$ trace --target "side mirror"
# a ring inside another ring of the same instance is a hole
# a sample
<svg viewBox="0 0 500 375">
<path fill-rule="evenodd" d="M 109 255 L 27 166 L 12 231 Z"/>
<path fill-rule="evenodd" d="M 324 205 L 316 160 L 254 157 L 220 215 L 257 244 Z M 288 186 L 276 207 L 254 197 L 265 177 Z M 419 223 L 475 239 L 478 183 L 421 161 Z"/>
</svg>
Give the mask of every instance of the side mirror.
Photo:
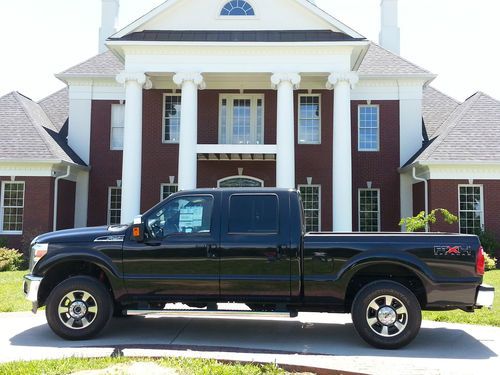
<svg viewBox="0 0 500 375">
<path fill-rule="evenodd" d="M 136 218 L 135 216 L 132 226 L 132 237 L 138 242 L 143 242 L 144 240 L 144 225 L 143 221 L 142 216 L 137 216 Z"/>
</svg>

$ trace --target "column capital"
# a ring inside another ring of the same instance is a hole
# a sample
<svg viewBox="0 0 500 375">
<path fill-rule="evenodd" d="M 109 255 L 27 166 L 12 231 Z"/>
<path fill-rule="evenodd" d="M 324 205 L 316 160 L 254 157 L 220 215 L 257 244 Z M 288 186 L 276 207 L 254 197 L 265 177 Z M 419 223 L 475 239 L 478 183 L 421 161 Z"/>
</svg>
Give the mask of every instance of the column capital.
<svg viewBox="0 0 500 375">
<path fill-rule="evenodd" d="M 121 84 L 125 84 L 130 81 L 135 81 L 145 89 L 148 90 L 152 88 L 152 82 L 148 76 L 144 73 L 140 72 L 131 72 L 123 70 L 116 77 L 116 81 Z"/>
<path fill-rule="evenodd" d="M 349 71 L 351 72 L 335 72 L 330 74 L 326 85 L 327 89 L 331 89 L 330 90 L 334 89 L 337 84 L 341 82 L 348 82 L 352 89 L 359 81 L 359 77 L 357 73 L 355 72 Z"/>
<path fill-rule="evenodd" d="M 174 83 L 178 86 L 182 86 L 183 82 L 189 81 L 193 82 L 199 89 L 203 90 L 206 86 L 204 79 L 201 73 L 191 72 L 179 72 L 181 73 L 176 73 L 173 77 L 173 79 Z"/>
<path fill-rule="evenodd" d="M 276 89 L 278 85 L 282 82 L 287 81 L 289 82 L 293 85 L 294 89 L 298 89 L 301 81 L 301 76 L 297 73 L 274 73 L 271 77 L 271 82 L 274 90 L 275 89 Z"/>
</svg>

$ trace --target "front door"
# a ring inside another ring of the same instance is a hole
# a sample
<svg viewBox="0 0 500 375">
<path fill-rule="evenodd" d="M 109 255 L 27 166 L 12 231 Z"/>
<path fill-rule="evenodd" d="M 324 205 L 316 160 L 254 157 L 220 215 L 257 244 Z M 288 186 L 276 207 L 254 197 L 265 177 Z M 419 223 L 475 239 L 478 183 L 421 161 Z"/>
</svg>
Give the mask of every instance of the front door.
<svg viewBox="0 0 500 375">
<path fill-rule="evenodd" d="M 152 299 L 172 296 L 219 297 L 219 259 L 218 255 L 219 211 L 215 204 L 218 200 L 214 194 L 210 194 L 176 197 L 168 198 L 144 217 L 146 238 L 144 242 L 140 243 L 129 241 L 124 244 L 124 278 L 128 292 L 132 295 L 149 295 Z"/>
</svg>

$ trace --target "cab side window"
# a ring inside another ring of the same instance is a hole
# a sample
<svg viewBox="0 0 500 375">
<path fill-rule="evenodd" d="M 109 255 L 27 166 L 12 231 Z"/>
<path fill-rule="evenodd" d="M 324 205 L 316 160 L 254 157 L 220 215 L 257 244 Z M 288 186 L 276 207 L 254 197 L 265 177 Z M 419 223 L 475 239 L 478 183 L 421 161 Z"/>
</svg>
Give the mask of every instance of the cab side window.
<svg viewBox="0 0 500 375">
<path fill-rule="evenodd" d="M 229 208 L 228 233 L 262 233 L 267 234 L 274 233 L 278 233 L 279 224 L 278 221 L 278 197 L 272 194 L 266 195 L 245 195 L 235 194 L 230 197 Z"/>
<path fill-rule="evenodd" d="M 168 202 L 150 215 L 146 220 L 146 224 L 149 236 L 155 239 L 162 239 L 173 234 L 183 234 L 210 233 L 211 229 L 211 221 L 213 205 L 213 196 L 193 196 L 191 197 L 179 197 Z"/>
</svg>

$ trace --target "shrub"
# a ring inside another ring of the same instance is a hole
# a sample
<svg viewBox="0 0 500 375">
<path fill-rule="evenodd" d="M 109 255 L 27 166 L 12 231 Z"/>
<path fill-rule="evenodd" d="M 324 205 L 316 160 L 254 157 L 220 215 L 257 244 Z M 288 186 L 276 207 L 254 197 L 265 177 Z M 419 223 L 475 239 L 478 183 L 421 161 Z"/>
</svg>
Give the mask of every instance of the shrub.
<svg viewBox="0 0 500 375">
<path fill-rule="evenodd" d="M 437 219 L 436 213 L 440 213 L 442 215 L 443 219 L 446 223 L 451 224 L 458 222 L 458 217 L 453 214 L 447 210 L 442 208 L 431 210 L 428 215 L 423 211 L 417 215 L 413 217 L 404 218 L 400 220 L 399 226 L 405 226 L 407 232 L 414 232 L 426 229 L 427 224 L 428 225 L 436 223 Z"/>
<path fill-rule="evenodd" d="M 23 262 L 23 255 L 18 250 L 5 248 L 0 248 L 0 272 L 7 271 L 17 271 L 22 266 Z"/>
<path fill-rule="evenodd" d="M 497 261 L 497 259 L 485 253 L 485 271 L 489 271 L 494 270 L 496 269 Z"/>
<path fill-rule="evenodd" d="M 497 241 L 494 234 L 488 231 L 487 231 L 480 230 L 476 232 L 476 234 L 479 238 L 482 246 L 486 253 L 493 257 L 495 254 L 495 250 L 500 247 L 500 245 Z"/>
</svg>

